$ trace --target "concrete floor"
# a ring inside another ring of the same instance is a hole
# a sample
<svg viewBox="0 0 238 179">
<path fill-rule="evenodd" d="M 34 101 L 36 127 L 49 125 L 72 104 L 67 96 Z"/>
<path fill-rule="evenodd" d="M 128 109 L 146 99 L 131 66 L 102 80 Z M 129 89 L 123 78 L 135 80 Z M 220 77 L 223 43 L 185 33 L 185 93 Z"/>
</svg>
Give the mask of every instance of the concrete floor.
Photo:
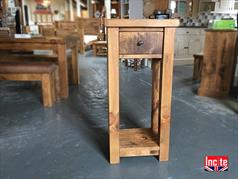
<svg viewBox="0 0 238 179">
<path fill-rule="evenodd" d="M 227 179 L 238 179 L 238 99 L 217 100 L 210 98 L 195 96 L 198 85 L 191 80 L 192 72 L 192 66 L 175 66 L 174 73 L 170 155 L 170 160 L 166 162 L 160 162 L 154 157 L 122 158 L 120 165 L 109 165 L 108 160 L 107 111 L 107 67 L 105 58 L 95 58 L 87 53 L 86 57 L 80 56 L 80 65 L 81 83 L 79 87 L 70 87 L 70 95 L 68 99 L 60 101 L 52 108 L 43 108 L 41 103 L 40 88 L 38 84 L 7 82 L 0 82 L 0 179 L 105 179 L 109 178 L 116 179 L 194 179 L 202 178 Z M 121 88 L 120 92 L 121 100 L 121 128 L 136 127 L 148 127 L 150 123 L 151 70 L 147 68 L 136 72 L 121 66 Z M 206 172 L 203 168 L 203 160 L 205 155 L 229 155 L 229 171 L 223 172 Z"/>
</svg>

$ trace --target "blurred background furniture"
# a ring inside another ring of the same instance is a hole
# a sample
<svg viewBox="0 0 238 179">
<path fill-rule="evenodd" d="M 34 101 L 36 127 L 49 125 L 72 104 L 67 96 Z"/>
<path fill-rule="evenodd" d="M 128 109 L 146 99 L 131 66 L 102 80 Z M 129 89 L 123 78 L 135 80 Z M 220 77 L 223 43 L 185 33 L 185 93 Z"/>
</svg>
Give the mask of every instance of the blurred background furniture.
<svg viewBox="0 0 238 179">
<path fill-rule="evenodd" d="M 237 43 L 238 34 L 237 30 L 206 30 L 205 46 L 204 51 L 201 82 L 200 87 L 198 91 L 198 95 L 202 96 L 206 96 L 220 98 L 228 97 L 232 86 L 235 74 L 236 63 L 237 57 Z"/>
</svg>

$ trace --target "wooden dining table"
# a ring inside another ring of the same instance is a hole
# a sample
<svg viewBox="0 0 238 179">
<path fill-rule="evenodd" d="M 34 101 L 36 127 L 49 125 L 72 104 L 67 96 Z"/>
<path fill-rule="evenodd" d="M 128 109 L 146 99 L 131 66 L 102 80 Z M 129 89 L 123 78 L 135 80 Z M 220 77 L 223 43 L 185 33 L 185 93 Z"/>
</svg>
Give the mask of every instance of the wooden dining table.
<svg viewBox="0 0 238 179">
<path fill-rule="evenodd" d="M 68 68 L 66 50 L 71 48 L 72 52 L 71 60 L 72 66 L 72 83 L 77 86 L 80 82 L 79 78 L 78 59 L 78 39 L 73 36 L 67 35 L 69 36 L 59 37 L 33 37 L 28 39 L 24 38 L 6 38 L 0 39 L 0 51 L 23 51 L 46 50 L 52 50 L 54 55 L 56 56 L 59 69 L 60 87 L 60 94 L 61 98 L 67 98 L 69 94 L 69 90 L 68 86 L 69 82 L 68 77 Z"/>
</svg>

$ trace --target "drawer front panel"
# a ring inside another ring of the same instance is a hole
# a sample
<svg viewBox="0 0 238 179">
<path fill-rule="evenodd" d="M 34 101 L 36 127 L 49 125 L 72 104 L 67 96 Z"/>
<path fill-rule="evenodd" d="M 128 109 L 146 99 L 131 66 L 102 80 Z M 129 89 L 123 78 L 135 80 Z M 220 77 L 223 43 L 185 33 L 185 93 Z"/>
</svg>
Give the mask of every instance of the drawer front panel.
<svg viewBox="0 0 238 179">
<path fill-rule="evenodd" d="M 162 54 L 163 34 L 163 32 L 120 32 L 119 43 L 120 55 L 131 54 Z"/>
</svg>

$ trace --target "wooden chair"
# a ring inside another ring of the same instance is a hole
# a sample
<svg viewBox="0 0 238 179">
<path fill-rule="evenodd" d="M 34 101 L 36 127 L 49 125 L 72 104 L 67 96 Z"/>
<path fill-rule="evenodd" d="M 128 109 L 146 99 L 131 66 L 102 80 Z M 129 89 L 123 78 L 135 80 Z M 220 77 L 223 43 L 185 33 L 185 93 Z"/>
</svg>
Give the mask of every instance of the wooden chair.
<svg viewBox="0 0 238 179">
<path fill-rule="evenodd" d="M 54 25 L 53 24 L 51 25 L 39 25 L 39 33 L 44 36 L 55 36 L 56 34 L 56 30 Z"/>
<path fill-rule="evenodd" d="M 52 107 L 57 98 L 59 93 L 58 70 L 58 66 L 53 63 L 39 63 L 13 62 L 15 63 L 7 62 L 1 62 L 0 65 L 0 80 L 21 81 L 39 81 L 42 83 L 42 87 L 43 105 L 46 107 Z"/>
</svg>

